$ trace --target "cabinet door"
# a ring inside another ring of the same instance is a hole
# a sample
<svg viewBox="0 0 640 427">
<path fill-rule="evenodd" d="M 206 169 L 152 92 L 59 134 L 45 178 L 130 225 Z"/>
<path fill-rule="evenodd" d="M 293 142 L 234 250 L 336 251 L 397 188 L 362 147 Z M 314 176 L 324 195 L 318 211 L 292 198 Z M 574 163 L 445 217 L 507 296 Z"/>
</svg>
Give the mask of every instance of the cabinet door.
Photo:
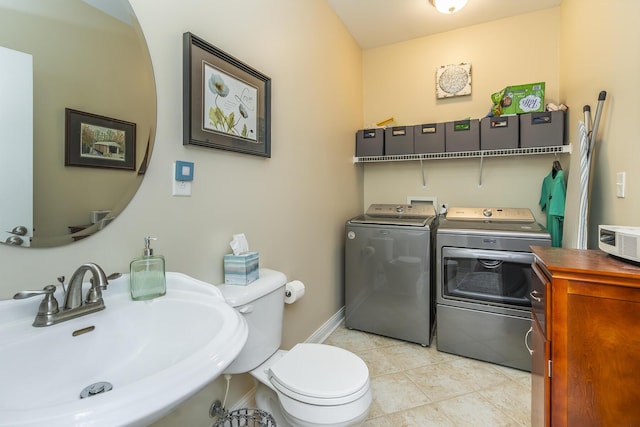
<svg viewBox="0 0 640 427">
<path fill-rule="evenodd" d="M 544 331 L 535 313 L 532 313 L 532 320 L 531 341 L 532 357 L 532 368 L 531 375 L 532 388 L 531 419 L 532 427 L 546 427 L 550 426 L 550 388 L 551 384 L 548 370 L 550 358 L 550 341 L 546 339 Z"/>
<path fill-rule="evenodd" d="M 567 420 L 568 426 L 636 426 L 640 425 L 640 325 L 640 290 L 613 286 L 591 284 L 587 282 L 570 282 L 567 306 Z"/>
</svg>

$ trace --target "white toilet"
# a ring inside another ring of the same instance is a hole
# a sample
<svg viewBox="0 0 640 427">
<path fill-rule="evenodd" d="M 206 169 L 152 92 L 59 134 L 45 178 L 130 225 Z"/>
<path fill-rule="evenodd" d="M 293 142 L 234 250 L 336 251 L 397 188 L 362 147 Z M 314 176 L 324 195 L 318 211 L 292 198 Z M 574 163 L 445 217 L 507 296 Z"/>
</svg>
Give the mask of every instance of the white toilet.
<svg viewBox="0 0 640 427">
<path fill-rule="evenodd" d="M 260 269 L 260 278 L 247 286 L 235 285 L 218 285 L 226 301 L 244 315 L 249 327 L 248 339 L 240 354 L 223 373 L 227 374 L 250 373 L 256 380 L 256 402 L 258 407 L 272 414 L 278 427 L 295 426 L 352 426 L 361 424 L 366 418 L 372 399 L 368 369 L 364 361 L 354 354 L 338 347 L 321 344 L 302 343 L 287 351 L 278 349 L 281 343 L 286 277 L 283 273 L 267 269 Z"/>
</svg>

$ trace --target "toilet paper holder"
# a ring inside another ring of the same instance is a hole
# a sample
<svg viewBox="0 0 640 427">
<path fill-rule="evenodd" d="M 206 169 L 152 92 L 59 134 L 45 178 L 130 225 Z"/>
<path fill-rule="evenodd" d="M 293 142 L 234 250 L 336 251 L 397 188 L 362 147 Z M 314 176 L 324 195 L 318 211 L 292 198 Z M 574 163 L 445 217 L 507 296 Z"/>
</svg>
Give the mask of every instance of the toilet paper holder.
<svg viewBox="0 0 640 427">
<path fill-rule="evenodd" d="M 286 283 L 285 288 L 285 304 L 291 304 L 295 302 L 299 299 L 303 297 L 305 292 L 305 286 L 300 280 L 295 280 Z"/>
</svg>

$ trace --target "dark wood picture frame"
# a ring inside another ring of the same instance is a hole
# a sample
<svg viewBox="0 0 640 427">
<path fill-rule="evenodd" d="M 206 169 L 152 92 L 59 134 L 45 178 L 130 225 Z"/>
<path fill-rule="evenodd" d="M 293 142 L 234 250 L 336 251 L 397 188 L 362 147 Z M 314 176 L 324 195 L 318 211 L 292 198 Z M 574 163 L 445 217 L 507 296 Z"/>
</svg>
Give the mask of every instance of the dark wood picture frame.
<svg viewBox="0 0 640 427">
<path fill-rule="evenodd" d="M 183 34 L 183 144 L 222 149 L 271 158 L 270 118 L 271 79 L 268 77 L 189 32 Z"/>
<path fill-rule="evenodd" d="M 136 164 L 136 124 L 112 118 L 66 108 L 65 113 L 65 166 L 73 166 L 130 170 L 135 170 Z"/>
</svg>

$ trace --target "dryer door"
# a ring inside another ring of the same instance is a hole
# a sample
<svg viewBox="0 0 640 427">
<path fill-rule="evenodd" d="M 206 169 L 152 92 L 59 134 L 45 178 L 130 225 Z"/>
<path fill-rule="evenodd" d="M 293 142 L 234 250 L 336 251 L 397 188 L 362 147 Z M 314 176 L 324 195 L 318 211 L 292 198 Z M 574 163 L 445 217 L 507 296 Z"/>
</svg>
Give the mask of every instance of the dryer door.
<svg viewBox="0 0 640 427">
<path fill-rule="evenodd" d="M 448 299 L 468 301 L 483 301 L 503 305 L 511 305 L 523 307 L 531 307 L 529 296 L 531 289 L 531 265 L 534 258 L 533 254 L 529 253 L 444 247 L 442 251 L 442 295 L 444 299 Z"/>
</svg>

